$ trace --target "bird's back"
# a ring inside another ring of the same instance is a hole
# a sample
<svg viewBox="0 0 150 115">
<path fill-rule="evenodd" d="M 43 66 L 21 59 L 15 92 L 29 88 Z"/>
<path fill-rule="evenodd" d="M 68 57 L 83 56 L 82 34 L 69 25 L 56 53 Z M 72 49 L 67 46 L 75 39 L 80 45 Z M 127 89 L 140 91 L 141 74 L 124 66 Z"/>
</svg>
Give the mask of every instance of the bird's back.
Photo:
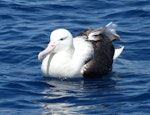
<svg viewBox="0 0 150 115">
<path fill-rule="evenodd" d="M 103 38 L 99 41 L 91 41 L 94 47 L 94 54 L 91 59 L 87 62 L 85 63 L 83 76 L 86 77 L 90 78 L 99 77 L 106 74 L 110 73 L 112 69 L 113 60 L 114 50 L 114 46 L 113 46 L 111 41 L 109 39 L 102 36 Z"/>
</svg>

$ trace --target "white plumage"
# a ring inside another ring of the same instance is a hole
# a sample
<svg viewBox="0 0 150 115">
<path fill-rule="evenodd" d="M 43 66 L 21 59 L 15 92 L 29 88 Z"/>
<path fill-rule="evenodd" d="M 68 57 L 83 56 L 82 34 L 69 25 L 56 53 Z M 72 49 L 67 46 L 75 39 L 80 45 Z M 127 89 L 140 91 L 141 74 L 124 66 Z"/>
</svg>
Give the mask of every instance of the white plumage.
<svg viewBox="0 0 150 115">
<path fill-rule="evenodd" d="M 90 38 L 89 36 L 84 36 L 84 35 L 73 38 L 72 34 L 67 30 L 65 29 L 58 29 L 56 30 L 55 30 L 51 33 L 50 38 L 51 42 L 50 42 L 45 50 L 39 53 L 38 58 L 40 60 L 44 59 L 43 60 L 41 68 L 42 72 L 45 76 L 58 77 L 68 78 L 79 77 L 83 76 L 84 66 L 87 60 L 91 58 L 94 54 L 94 48 L 92 43 L 90 42 Z M 123 47 L 120 48 L 115 50 L 115 54 L 112 59 L 116 59 L 121 53 L 123 49 Z M 111 34 L 109 36 L 111 36 L 113 33 L 116 35 L 118 34 L 114 33 L 114 31 L 114 29 L 112 34 L 111 33 L 112 29 L 109 29 L 109 25 L 110 27 L 114 23 L 110 23 L 110 24 L 106 26 L 107 34 Z M 90 34 L 92 33 L 93 35 L 92 31 Z M 93 38 L 91 38 L 91 39 L 95 39 Z M 110 30 L 109 32 L 108 29 Z"/>
</svg>

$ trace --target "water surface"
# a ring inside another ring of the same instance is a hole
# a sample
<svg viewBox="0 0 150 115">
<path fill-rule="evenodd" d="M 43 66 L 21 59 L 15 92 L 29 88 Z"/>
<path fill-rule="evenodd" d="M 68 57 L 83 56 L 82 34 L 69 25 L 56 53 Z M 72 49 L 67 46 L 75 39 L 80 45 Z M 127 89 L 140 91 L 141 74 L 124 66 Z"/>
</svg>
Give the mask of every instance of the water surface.
<svg viewBox="0 0 150 115">
<path fill-rule="evenodd" d="M 150 0 L 138 0 L 134 1 L 128 0 L 124 1 L 124 0 L 117 1 L 99 0 L 92 1 L 86 0 L 78 0 L 74 1 L 60 0 L 53 1 L 45 0 L 40 1 L 36 0 L 1 0 L 0 5 L 0 72 L 0 115 L 14 115 L 18 114 L 25 115 L 47 115 L 51 114 L 56 115 L 78 115 L 76 114 L 87 115 L 95 114 L 99 115 L 108 114 L 127 115 L 131 114 L 140 115 L 148 115 L 150 112 L 150 81 L 150 41 L 149 37 L 150 21 Z M 112 21 L 118 25 L 117 31 L 121 38 L 121 42 L 115 42 L 115 46 L 121 44 L 125 45 L 125 50 L 119 58 L 114 64 L 113 71 L 110 75 L 97 79 L 72 79 L 65 80 L 48 78 L 44 78 L 40 70 L 41 62 L 37 61 L 37 56 L 40 51 L 44 49 L 49 41 L 49 35 L 52 30 L 59 28 L 65 28 L 71 31 L 74 36 L 84 29 L 89 28 L 95 28 L 103 26 L 110 22 Z"/>
</svg>

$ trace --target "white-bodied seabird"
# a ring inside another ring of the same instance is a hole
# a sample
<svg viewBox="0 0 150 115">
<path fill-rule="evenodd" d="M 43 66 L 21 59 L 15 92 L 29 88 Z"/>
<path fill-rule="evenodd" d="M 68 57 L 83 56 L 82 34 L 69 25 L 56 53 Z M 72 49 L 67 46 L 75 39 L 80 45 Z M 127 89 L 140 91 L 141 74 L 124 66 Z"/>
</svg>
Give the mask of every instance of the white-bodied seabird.
<svg viewBox="0 0 150 115">
<path fill-rule="evenodd" d="M 111 22 L 104 27 L 103 27 L 96 29 L 92 29 L 86 30 L 80 33 L 80 34 L 73 38 L 72 34 L 67 30 L 65 29 L 57 29 L 52 32 L 50 36 L 50 42 L 47 47 L 46 49 L 39 53 L 38 58 L 40 60 L 44 59 L 43 60 L 41 68 L 42 72 L 45 76 L 64 78 L 69 78 L 82 77 L 89 78 L 100 77 L 109 73 L 112 71 L 112 67 L 113 61 L 114 60 L 120 55 L 123 50 L 124 46 L 122 46 L 118 49 L 115 49 L 112 43 L 112 41 L 121 39 L 120 38 L 118 34 L 116 34 L 114 27 L 116 25 Z"/>
</svg>

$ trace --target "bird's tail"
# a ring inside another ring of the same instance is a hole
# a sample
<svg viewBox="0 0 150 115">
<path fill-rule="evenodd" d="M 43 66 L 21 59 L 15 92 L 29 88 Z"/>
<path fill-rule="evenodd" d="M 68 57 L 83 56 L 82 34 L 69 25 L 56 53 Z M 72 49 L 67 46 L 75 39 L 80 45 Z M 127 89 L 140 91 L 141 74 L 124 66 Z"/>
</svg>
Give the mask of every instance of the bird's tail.
<svg viewBox="0 0 150 115">
<path fill-rule="evenodd" d="M 112 41 L 116 40 L 120 40 L 120 36 L 116 33 L 115 28 L 118 26 L 112 22 L 111 22 L 109 23 L 105 26 L 104 34 Z"/>
</svg>

